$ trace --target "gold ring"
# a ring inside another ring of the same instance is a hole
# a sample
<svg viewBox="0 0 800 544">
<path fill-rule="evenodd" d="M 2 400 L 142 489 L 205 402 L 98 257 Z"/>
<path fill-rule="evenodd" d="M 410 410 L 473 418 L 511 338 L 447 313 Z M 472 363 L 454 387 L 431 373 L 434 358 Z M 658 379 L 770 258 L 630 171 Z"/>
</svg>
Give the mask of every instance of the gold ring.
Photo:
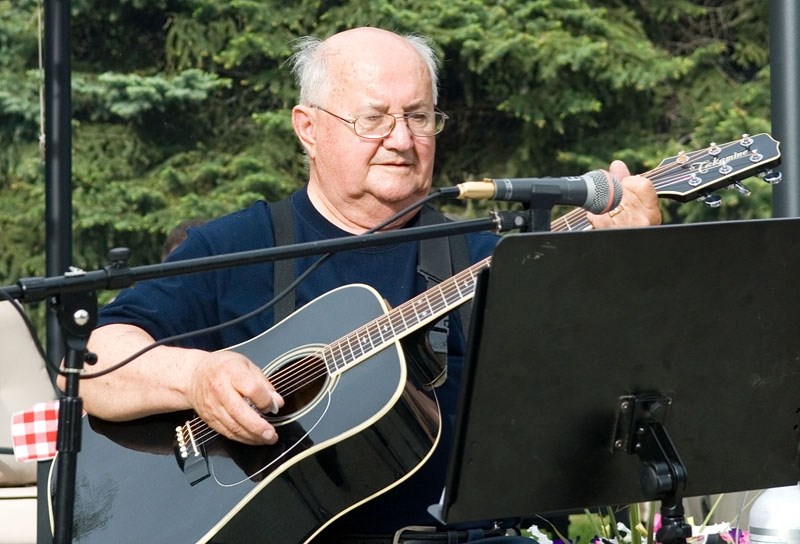
<svg viewBox="0 0 800 544">
<path fill-rule="evenodd" d="M 609 217 L 613 217 L 624 211 L 625 211 L 623 206 L 619 205 L 618 207 L 614 209 L 609 212 Z"/>
</svg>

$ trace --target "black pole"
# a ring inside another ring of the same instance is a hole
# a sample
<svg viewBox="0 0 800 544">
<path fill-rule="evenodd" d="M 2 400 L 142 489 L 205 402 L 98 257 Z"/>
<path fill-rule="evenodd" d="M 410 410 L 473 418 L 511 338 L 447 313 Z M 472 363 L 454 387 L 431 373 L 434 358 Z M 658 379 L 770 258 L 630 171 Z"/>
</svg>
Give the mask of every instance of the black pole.
<svg viewBox="0 0 800 544">
<path fill-rule="evenodd" d="M 72 259 L 71 146 L 71 57 L 70 0 L 44 0 L 44 95 L 45 143 L 45 218 L 46 276 L 58 276 L 67 271 Z M 61 360 L 65 350 L 63 335 L 56 310 L 48 306 L 46 310 L 46 346 L 48 359 L 55 363 Z M 49 517 L 46 500 L 38 500 L 37 542 L 42 543 L 51 541 Z M 37 473 L 39 496 L 45 498 L 48 463 L 40 463 Z M 59 541 L 66 542 L 72 539 L 63 532 Z"/>
<path fill-rule="evenodd" d="M 770 0 L 770 62 L 771 84 L 771 115 L 773 136 L 781 143 L 781 164 L 778 169 L 783 175 L 783 182 L 773 186 L 773 217 L 800 217 L 800 35 L 800 4 L 795 0 Z"/>
<path fill-rule="evenodd" d="M 70 31 L 70 0 L 46 0 L 45 5 L 45 75 L 45 173 L 46 195 L 45 221 L 46 227 L 46 276 L 62 275 L 72 262 L 71 144 L 71 94 Z M 47 344 L 48 358 L 52 361 L 60 361 L 64 351 L 63 341 L 55 311 L 47 308 Z"/>
</svg>

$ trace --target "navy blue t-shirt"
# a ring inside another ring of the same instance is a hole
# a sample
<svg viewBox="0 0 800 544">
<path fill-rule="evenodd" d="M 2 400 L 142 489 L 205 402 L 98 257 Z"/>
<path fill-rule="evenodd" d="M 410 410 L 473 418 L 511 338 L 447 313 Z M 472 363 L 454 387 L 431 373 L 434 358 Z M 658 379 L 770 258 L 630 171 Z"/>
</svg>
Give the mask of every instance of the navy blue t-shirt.
<svg viewBox="0 0 800 544">
<path fill-rule="evenodd" d="M 157 339 L 201 329 L 233 319 L 260 307 L 273 297 L 274 272 L 272 263 L 261 263 L 141 282 L 121 292 L 114 301 L 100 311 L 99 324 L 124 323 L 136 325 Z M 339 524 L 345 530 L 349 525 L 359 532 L 391 533 L 400 527 L 415 524 L 431 525 L 435 522 L 426 511 L 427 506 L 438 502 L 444 483 L 462 363 L 466 345 L 457 311 L 450 315 L 450 335 L 448 339 L 448 379 L 437 391 L 443 415 L 441 439 L 436 451 L 426 464 L 405 482 L 348 514 Z M 371 286 L 394 307 L 425 290 L 425 280 L 417 273 L 418 243 L 399 243 L 394 245 L 350 250 L 334 254 L 298 286 L 295 294 L 297 308 L 341 285 L 361 283 Z M 174 251 L 169 260 L 187 259 L 274 247 L 274 238 L 270 208 L 260 200 L 247 208 L 189 230 L 188 239 Z M 291 196 L 297 243 L 317 241 L 352 235 L 331 224 L 312 206 L 304 187 Z M 273 311 L 269 310 L 244 322 L 211 334 L 206 334 L 181 342 L 183 346 L 214 351 L 242 343 L 273 326 Z M 470 262 L 474 263 L 491 254 L 498 238 L 492 233 L 467 234 Z M 297 258 L 297 273 L 304 271 L 321 256 Z"/>
</svg>

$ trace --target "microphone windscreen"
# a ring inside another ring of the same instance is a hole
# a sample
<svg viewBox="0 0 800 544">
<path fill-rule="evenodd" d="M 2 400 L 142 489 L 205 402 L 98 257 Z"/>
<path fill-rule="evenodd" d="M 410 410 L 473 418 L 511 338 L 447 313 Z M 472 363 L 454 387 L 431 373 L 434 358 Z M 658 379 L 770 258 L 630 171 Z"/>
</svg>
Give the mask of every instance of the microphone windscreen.
<svg viewBox="0 0 800 544">
<path fill-rule="evenodd" d="M 612 176 L 611 184 L 601 170 L 595 170 L 585 174 L 594 182 L 594 199 L 587 208 L 590 212 L 597 214 L 607 213 L 618 206 L 622 197 L 622 187 L 616 176 Z"/>
</svg>

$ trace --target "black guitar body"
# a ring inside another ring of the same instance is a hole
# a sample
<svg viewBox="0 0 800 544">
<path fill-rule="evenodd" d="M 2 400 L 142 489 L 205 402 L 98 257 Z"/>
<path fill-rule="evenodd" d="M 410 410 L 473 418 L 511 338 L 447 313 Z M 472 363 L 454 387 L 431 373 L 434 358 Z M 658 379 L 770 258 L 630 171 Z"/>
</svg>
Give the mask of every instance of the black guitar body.
<svg viewBox="0 0 800 544">
<path fill-rule="evenodd" d="M 405 480 L 426 461 L 439 439 L 440 421 L 439 407 L 431 390 L 407 379 L 406 362 L 397 341 L 344 371 L 324 376 L 317 390 L 300 400 L 285 397 L 287 404 L 274 419 L 280 439 L 277 445 L 257 447 L 242 445 L 218 436 L 202 448 L 203 455 L 183 459 L 176 450 L 175 428 L 195 416 L 189 412 L 167 414 L 114 424 L 88 415 L 82 419 L 82 448 L 78 456 L 74 511 L 74 541 L 79 543 L 140 542 L 251 542 L 290 543 L 311 541 L 325 526 L 349 510 Z M 303 359 L 387 311 L 377 292 L 363 285 L 350 285 L 323 295 L 265 333 L 230 349 L 244 353 L 264 369 Z M 50 501 L 55 499 L 55 461 L 51 474 Z"/>
</svg>

